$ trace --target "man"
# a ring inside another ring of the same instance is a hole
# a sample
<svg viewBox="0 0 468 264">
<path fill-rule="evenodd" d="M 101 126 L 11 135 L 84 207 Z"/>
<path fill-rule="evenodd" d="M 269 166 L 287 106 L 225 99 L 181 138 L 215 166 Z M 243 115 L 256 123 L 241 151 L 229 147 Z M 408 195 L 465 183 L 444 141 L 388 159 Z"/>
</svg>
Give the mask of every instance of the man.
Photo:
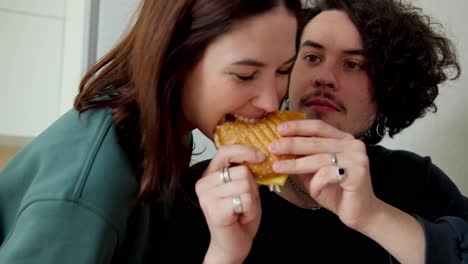
<svg viewBox="0 0 468 264">
<path fill-rule="evenodd" d="M 325 251 L 313 234 L 330 232 L 334 237 L 325 243 L 336 244 L 339 252 L 345 246 L 350 262 L 366 256 L 379 263 L 390 254 L 399 261 L 405 263 L 468 263 L 468 228 L 468 201 L 446 175 L 428 159 L 403 151 L 391 151 L 376 145 L 387 133 L 393 136 L 412 124 L 415 119 L 423 116 L 428 110 L 435 109 L 434 100 L 438 93 L 438 85 L 449 78 L 459 78 L 460 68 L 450 41 L 432 29 L 423 16 L 414 7 L 392 0 L 324 0 L 313 3 L 313 8 L 304 11 L 303 31 L 300 39 L 298 56 L 291 75 L 289 97 L 289 110 L 305 112 L 311 120 L 286 123 L 279 127 L 280 134 L 287 137 L 270 145 L 270 151 L 279 154 L 295 154 L 303 156 L 295 160 L 277 162 L 273 169 L 291 175 L 280 196 L 303 209 L 325 208 L 340 220 L 316 222 L 311 232 L 305 230 L 303 235 L 309 238 L 310 253 Z M 359 232 L 359 235 L 346 233 L 342 225 Z M 310 211 L 304 210 L 294 218 L 306 218 Z M 262 219 L 263 229 L 273 225 L 265 220 L 265 214 Z M 383 248 L 372 247 L 374 241 Z M 330 256 L 330 262 L 339 257 Z"/>
</svg>

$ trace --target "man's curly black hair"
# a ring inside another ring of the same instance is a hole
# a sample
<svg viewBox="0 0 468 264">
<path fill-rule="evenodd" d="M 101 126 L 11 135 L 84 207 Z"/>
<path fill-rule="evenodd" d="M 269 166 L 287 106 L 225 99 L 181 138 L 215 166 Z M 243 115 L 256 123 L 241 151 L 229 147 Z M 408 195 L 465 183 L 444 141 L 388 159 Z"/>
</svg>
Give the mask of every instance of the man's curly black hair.
<svg viewBox="0 0 468 264">
<path fill-rule="evenodd" d="M 461 71 L 453 43 L 436 29 L 441 25 L 433 22 L 428 16 L 423 14 L 421 9 L 403 1 L 391 0 L 314 0 L 306 2 L 300 27 L 300 33 L 312 18 L 325 10 L 339 10 L 345 12 L 360 32 L 368 62 L 367 71 L 374 86 L 374 97 L 377 103 L 379 114 L 378 118 L 364 138 L 365 143 L 376 145 L 387 131 L 391 137 L 411 125 L 417 118 L 423 117 L 428 111 L 436 112 L 438 107 L 433 103 L 439 92 L 438 85 L 449 79 L 453 80 L 459 78 Z M 380 132 L 376 133 L 377 128 Z"/>
</svg>

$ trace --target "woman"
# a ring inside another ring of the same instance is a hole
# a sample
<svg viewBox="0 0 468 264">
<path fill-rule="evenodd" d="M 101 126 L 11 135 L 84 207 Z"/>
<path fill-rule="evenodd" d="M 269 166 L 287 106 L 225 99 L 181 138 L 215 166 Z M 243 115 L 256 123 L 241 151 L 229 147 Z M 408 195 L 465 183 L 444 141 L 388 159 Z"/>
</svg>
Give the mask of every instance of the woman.
<svg viewBox="0 0 468 264">
<path fill-rule="evenodd" d="M 295 57 L 295 42 L 297 27 L 296 13 L 301 9 L 300 1 L 288 0 L 254 1 L 230 0 L 166 1 L 162 0 L 144 0 L 138 18 L 132 28 L 119 44 L 87 72 L 80 86 L 80 92 L 75 101 L 75 109 L 64 115 L 16 156 L 0 174 L 0 263 L 142 263 L 148 249 L 147 243 L 150 226 L 164 220 L 158 214 L 153 220 L 148 204 L 157 203 L 156 208 L 169 208 L 174 194 L 181 189 L 180 173 L 188 167 L 191 155 L 190 131 L 196 127 L 208 136 L 212 136 L 215 126 L 230 118 L 256 118 L 276 109 L 286 92 L 289 72 Z M 250 148 L 236 147 L 219 152 L 218 159 L 225 161 L 240 161 L 238 151 L 244 152 L 242 159 L 248 162 L 260 162 L 263 158 Z M 227 247 L 218 238 L 227 231 L 212 224 L 212 247 L 206 252 L 206 261 L 210 262 L 227 253 Z M 245 216 L 237 225 L 238 231 L 247 229 L 250 236 L 258 227 L 259 215 L 249 215 L 249 208 L 259 205 L 254 201 L 244 200 Z M 256 189 L 239 189 L 234 186 L 229 195 L 252 197 L 257 194 Z M 243 184 L 253 185 L 244 169 Z M 210 224 L 224 216 L 215 216 L 206 218 Z M 213 162 L 211 169 L 217 170 L 222 162 Z"/>
</svg>

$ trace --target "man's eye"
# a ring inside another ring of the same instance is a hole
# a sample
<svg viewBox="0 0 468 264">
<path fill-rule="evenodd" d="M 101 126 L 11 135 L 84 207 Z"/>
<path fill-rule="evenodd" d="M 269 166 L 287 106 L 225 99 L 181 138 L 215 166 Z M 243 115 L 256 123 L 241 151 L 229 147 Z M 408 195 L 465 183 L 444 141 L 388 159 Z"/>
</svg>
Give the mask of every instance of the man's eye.
<svg viewBox="0 0 468 264">
<path fill-rule="evenodd" d="M 314 55 L 308 55 L 304 57 L 306 58 L 305 59 L 309 62 L 315 63 L 320 61 L 318 60 L 320 60 L 318 56 Z"/>
<path fill-rule="evenodd" d="M 361 68 L 360 65 L 354 62 L 345 62 L 345 67 L 351 70 L 357 70 Z"/>
</svg>

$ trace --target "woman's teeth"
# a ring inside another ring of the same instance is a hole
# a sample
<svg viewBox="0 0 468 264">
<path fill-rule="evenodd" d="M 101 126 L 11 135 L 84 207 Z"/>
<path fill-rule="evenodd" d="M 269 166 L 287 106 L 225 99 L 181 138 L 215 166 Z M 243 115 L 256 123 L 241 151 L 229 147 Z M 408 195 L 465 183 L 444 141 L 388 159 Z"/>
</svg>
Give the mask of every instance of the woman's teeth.
<svg viewBox="0 0 468 264">
<path fill-rule="evenodd" d="M 253 124 L 255 123 L 260 119 L 248 118 L 238 115 L 234 114 L 234 116 L 236 119 L 246 123 Z"/>
</svg>

